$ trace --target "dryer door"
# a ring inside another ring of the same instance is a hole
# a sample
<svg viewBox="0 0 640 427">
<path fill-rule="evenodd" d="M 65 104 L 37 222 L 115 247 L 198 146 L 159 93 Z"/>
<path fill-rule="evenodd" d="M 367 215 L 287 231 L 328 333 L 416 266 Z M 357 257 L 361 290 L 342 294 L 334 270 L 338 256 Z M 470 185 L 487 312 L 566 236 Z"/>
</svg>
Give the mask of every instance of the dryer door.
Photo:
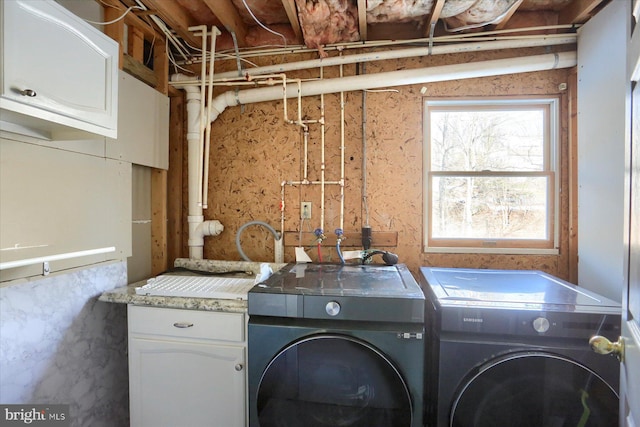
<svg viewBox="0 0 640 427">
<path fill-rule="evenodd" d="M 294 343 L 285 348 L 273 359 L 264 372 L 258 389 L 257 404 L 259 423 L 260 427 L 325 427 L 329 426 L 360 427 L 409 427 L 412 421 L 412 407 L 407 385 L 393 364 L 380 352 L 368 344 L 350 337 L 338 335 L 317 335 Z"/>
<path fill-rule="evenodd" d="M 453 404 L 450 421 L 451 426 L 462 427 L 529 426 L 533 427 L 546 426 L 618 426 L 618 395 L 603 379 L 584 366 L 570 359 L 555 355 L 543 353 L 514 354 L 495 360 L 477 370 L 461 387 Z"/>
</svg>

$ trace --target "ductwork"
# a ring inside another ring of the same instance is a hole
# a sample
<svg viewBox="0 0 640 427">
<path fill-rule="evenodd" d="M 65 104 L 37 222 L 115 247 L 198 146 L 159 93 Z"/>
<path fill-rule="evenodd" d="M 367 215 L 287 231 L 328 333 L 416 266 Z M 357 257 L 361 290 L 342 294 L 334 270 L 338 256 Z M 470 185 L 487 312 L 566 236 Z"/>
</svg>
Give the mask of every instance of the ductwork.
<svg viewBox="0 0 640 427">
<path fill-rule="evenodd" d="M 286 88 L 286 98 L 298 97 L 300 92 L 302 97 L 326 94 L 389 87 L 485 77 L 572 67 L 577 64 L 577 52 L 563 52 L 531 56 L 475 62 L 379 73 L 303 82 L 300 87 Z M 200 107 L 200 91 L 186 82 L 191 78 L 181 75 L 172 75 L 173 86 L 187 90 L 188 149 L 189 245 L 191 258 L 203 258 L 204 236 L 219 234 L 224 227 L 217 221 L 204 222 L 202 206 L 198 206 L 199 141 Z M 283 89 L 280 85 L 237 91 L 227 91 L 212 100 L 209 120 L 213 122 L 227 107 L 283 99 Z"/>
</svg>

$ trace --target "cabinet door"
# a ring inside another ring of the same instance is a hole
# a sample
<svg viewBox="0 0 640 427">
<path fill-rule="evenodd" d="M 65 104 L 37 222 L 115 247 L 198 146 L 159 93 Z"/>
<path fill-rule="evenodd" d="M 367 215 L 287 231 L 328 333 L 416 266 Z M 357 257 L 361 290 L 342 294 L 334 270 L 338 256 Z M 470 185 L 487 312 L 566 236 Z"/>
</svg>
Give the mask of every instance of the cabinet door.
<svg viewBox="0 0 640 427">
<path fill-rule="evenodd" d="M 170 116 L 169 98 L 125 72 L 119 71 L 119 96 L 120 104 L 119 108 L 118 139 L 107 139 L 106 150 L 107 157 L 142 165 L 166 170 L 169 166 L 169 122 Z"/>
<path fill-rule="evenodd" d="M 3 120 L 16 122 L 25 116 L 34 117 L 47 121 L 112 137 L 117 137 L 117 72 L 118 44 L 105 35 L 52 0 L 31 1 L 23 0 L 3 0 L 0 5 L 2 14 L 2 75 L 0 102 L 2 108 L 18 114 L 14 114 L 3 111 Z"/>
<path fill-rule="evenodd" d="M 110 259 L 122 259 L 131 254 L 131 164 L 113 160 L 0 138 L 0 281 L 37 274 L 26 266 L 40 264 L 39 274 L 42 274 L 42 261 L 63 260 L 73 263 L 57 264 L 63 261 L 54 261 L 51 266 L 53 271 Z M 95 253 L 98 258 L 91 257 L 89 253 Z"/>
<path fill-rule="evenodd" d="M 130 337 L 129 343 L 130 407 L 131 425 L 155 427 L 164 426 L 206 426 L 245 427 L 245 379 L 244 368 L 245 364 L 244 347 L 238 346 L 225 346 L 202 343 L 170 341 Z"/>
</svg>

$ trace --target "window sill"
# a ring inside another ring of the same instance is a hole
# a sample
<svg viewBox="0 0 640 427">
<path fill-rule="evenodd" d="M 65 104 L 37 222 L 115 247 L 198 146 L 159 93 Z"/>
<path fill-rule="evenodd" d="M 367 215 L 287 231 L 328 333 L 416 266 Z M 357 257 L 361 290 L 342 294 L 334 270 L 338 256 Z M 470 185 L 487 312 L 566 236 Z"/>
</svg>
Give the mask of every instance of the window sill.
<svg viewBox="0 0 640 427">
<path fill-rule="evenodd" d="M 559 248 L 544 249 L 524 248 L 481 248 L 459 247 L 425 247 L 423 253 L 467 253 L 490 254 L 508 254 L 531 255 L 559 255 Z"/>
</svg>

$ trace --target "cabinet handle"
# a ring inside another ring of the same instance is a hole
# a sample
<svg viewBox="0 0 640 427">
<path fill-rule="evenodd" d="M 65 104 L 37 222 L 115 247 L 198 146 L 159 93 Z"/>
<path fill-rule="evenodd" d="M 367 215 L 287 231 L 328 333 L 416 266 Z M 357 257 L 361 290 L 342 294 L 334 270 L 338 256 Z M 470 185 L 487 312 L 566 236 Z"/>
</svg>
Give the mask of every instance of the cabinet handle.
<svg viewBox="0 0 640 427">
<path fill-rule="evenodd" d="M 194 326 L 194 324 L 193 323 L 185 322 L 177 322 L 173 324 L 174 327 L 179 328 L 189 328 Z"/>
<path fill-rule="evenodd" d="M 237 371 L 241 371 L 243 369 L 243 365 L 239 363 L 235 365 L 235 370 Z"/>
<path fill-rule="evenodd" d="M 37 95 L 35 91 L 31 89 L 25 89 L 20 91 L 21 95 L 30 97 L 34 97 Z"/>
</svg>

